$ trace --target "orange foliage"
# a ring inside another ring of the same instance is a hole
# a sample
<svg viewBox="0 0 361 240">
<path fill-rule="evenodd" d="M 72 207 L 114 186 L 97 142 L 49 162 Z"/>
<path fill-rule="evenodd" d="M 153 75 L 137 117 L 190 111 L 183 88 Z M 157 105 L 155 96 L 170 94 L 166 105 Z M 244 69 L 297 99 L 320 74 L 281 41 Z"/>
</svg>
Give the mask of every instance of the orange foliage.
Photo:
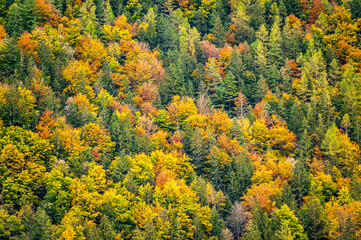
<svg viewBox="0 0 361 240">
<path fill-rule="evenodd" d="M 4 26 L 2 25 L 0 25 L 0 40 L 1 40 L 7 37 L 8 35 L 5 30 Z"/>
<path fill-rule="evenodd" d="M 258 204 L 264 209 L 268 212 L 270 212 L 274 209 L 274 205 L 272 203 L 273 197 L 281 190 L 279 186 L 275 183 L 273 182 L 269 182 L 267 183 L 255 184 L 251 186 L 248 190 L 246 195 L 242 198 L 244 201 L 245 206 L 250 207 L 248 208 L 252 209 Z"/>
<path fill-rule="evenodd" d="M 226 69 L 228 65 L 229 65 L 231 61 L 232 51 L 232 47 L 230 45 L 226 44 L 223 48 L 220 49 L 220 55 L 219 57 L 221 62 L 223 63 L 224 69 Z"/>
<path fill-rule="evenodd" d="M 239 143 L 236 139 L 231 139 L 224 133 L 223 133 L 218 137 L 217 141 L 218 145 L 227 152 L 228 155 L 233 156 L 237 156 L 242 150 L 242 148 Z"/>
<path fill-rule="evenodd" d="M 209 116 L 208 122 L 209 130 L 210 128 L 217 137 L 223 133 L 227 135 L 232 127 L 232 121 L 224 111 L 220 110 L 215 110 L 212 115 Z"/>
<path fill-rule="evenodd" d="M 56 120 L 52 115 L 53 112 L 47 109 L 43 112 L 43 113 L 37 126 L 36 127 L 37 132 L 41 138 L 42 137 L 44 139 L 48 139 L 52 137 L 54 135 L 53 132 L 54 129 L 53 129 L 56 125 Z"/>
<path fill-rule="evenodd" d="M 253 113 L 257 119 L 262 119 L 266 121 L 267 125 L 269 124 L 269 118 L 268 118 L 269 116 L 267 110 L 264 109 L 265 105 L 265 103 L 264 102 L 260 102 L 258 103 L 257 103 L 253 110 Z"/>
<path fill-rule="evenodd" d="M 218 58 L 219 56 L 220 50 L 213 44 L 208 41 L 204 41 L 200 43 L 203 51 L 207 58 L 207 59 L 212 58 Z"/>
<path fill-rule="evenodd" d="M 269 131 L 271 140 L 272 148 L 276 150 L 280 150 L 282 153 L 287 154 L 291 153 L 294 151 L 296 142 L 296 138 L 294 134 L 287 128 L 287 124 L 285 122 L 281 122 L 276 125 L 271 127 Z"/>
<path fill-rule="evenodd" d="M 133 98 L 139 107 L 143 107 L 146 102 L 156 104 L 159 100 L 159 95 L 158 90 L 154 84 L 146 82 L 138 88 L 137 95 Z"/>
<path fill-rule="evenodd" d="M 158 59 L 159 53 L 155 51 L 153 52 L 150 50 L 148 45 L 143 43 L 135 43 L 131 45 L 126 47 L 125 51 L 128 51 L 125 53 L 127 56 L 127 60 L 124 65 L 123 69 L 125 73 L 123 76 L 123 80 L 127 77 L 132 87 L 136 88 L 146 82 L 151 82 L 158 86 L 163 79 L 165 72 L 162 62 Z"/>
<path fill-rule="evenodd" d="M 104 127 L 94 123 L 90 123 L 82 127 L 81 132 L 81 138 L 86 141 L 85 142 L 88 146 L 93 147 L 98 147 L 99 150 L 104 153 L 105 152 L 110 152 L 112 148 L 113 148 L 115 144 L 111 141 L 110 136 L 110 135 Z"/>
<path fill-rule="evenodd" d="M 32 54 L 34 54 L 35 59 L 38 60 L 38 54 L 36 50 L 35 49 L 37 48 L 38 44 L 38 42 L 32 39 L 32 35 L 30 33 L 26 32 L 24 32 L 20 37 L 18 42 L 19 44 L 19 46 L 22 52 L 25 56 L 29 56 Z"/>
<path fill-rule="evenodd" d="M 298 65 L 295 61 L 296 60 L 289 60 L 287 61 L 286 61 L 285 65 L 284 69 L 285 67 L 285 74 L 292 78 L 292 79 L 297 78 L 301 77 L 300 76 L 300 71 Z"/>
<path fill-rule="evenodd" d="M 38 20 L 40 22 L 44 25 L 48 24 L 55 28 L 57 27 L 61 19 L 61 18 L 59 15 L 59 11 L 54 8 L 47 0 L 35 0 L 36 6 L 35 8 L 37 12 Z"/>
<path fill-rule="evenodd" d="M 287 18 L 290 24 L 292 25 L 296 23 L 300 22 L 300 19 L 298 18 L 293 14 L 292 14 L 287 17 Z"/>
<path fill-rule="evenodd" d="M 107 54 L 103 44 L 99 39 L 95 39 L 83 38 L 82 40 L 78 42 L 76 47 L 75 50 L 75 55 L 79 58 L 87 62 L 91 68 L 92 71 L 97 72 L 102 65 L 106 58 Z"/>
<path fill-rule="evenodd" d="M 321 12 L 324 12 L 325 9 L 323 4 L 321 0 L 314 0 L 312 6 L 310 10 L 309 19 L 309 23 L 311 24 L 315 23 L 318 17 Z"/>
</svg>

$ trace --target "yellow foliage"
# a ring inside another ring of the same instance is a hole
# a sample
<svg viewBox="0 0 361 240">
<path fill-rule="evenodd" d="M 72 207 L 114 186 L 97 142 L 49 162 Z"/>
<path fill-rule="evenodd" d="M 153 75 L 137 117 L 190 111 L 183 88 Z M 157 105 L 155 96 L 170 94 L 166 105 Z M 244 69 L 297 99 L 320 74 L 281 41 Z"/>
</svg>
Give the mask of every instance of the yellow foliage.
<svg viewBox="0 0 361 240">
<path fill-rule="evenodd" d="M 157 172 L 171 172 L 179 178 L 184 179 L 190 178 L 190 174 L 194 171 L 190 163 L 190 159 L 186 156 L 179 157 L 174 153 L 167 153 L 167 154 L 161 151 L 153 151 L 150 157 L 151 158 Z"/>
<path fill-rule="evenodd" d="M 169 148 L 170 146 L 167 139 L 168 137 L 168 133 L 162 130 L 158 130 L 158 131 L 151 135 L 150 138 L 152 146 L 155 147 L 156 150 L 165 150 Z"/>
<path fill-rule="evenodd" d="M 231 129 L 233 124 L 232 121 L 224 111 L 220 110 L 214 110 L 213 114 L 208 116 L 208 126 L 216 136 L 218 136 L 222 134 L 227 134 L 229 133 Z"/>
<path fill-rule="evenodd" d="M 145 155 L 145 154 L 142 154 L 138 155 L 133 156 L 135 157 L 130 158 L 131 167 L 131 171 L 134 175 L 134 177 L 139 183 L 143 183 L 145 181 L 149 178 L 149 175 L 154 177 L 155 173 L 154 175 L 153 169 L 154 165 L 152 162 L 151 158 Z"/>
<path fill-rule="evenodd" d="M 271 212 L 274 207 L 273 202 L 273 198 L 281 189 L 277 183 L 273 182 L 268 182 L 266 183 L 254 184 L 248 189 L 247 194 L 243 197 L 241 198 L 244 200 L 244 204 L 252 209 L 257 205 L 255 204 L 260 204 L 260 206 L 268 212 Z"/>
<path fill-rule="evenodd" d="M 94 95 L 92 87 L 90 86 L 95 80 L 94 72 L 92 71 L 88 62 L 77 61 L 73 61 L 68 64 L 62 72 L 62 74 L 64 78 L 69 84 L 64 90 L 64 92 L 69 92 L 73 94 L 81 93 L 91 98 L 93 98 Z"/>
</svg>

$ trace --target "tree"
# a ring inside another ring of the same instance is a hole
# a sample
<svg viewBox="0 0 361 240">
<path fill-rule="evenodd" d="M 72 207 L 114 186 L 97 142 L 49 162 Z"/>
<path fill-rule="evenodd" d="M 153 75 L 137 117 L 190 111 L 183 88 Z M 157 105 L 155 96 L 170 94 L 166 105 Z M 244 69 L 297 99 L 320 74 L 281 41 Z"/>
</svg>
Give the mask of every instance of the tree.
<svg viewBox="0 0 361 240">
<path fill-rule="evenodd" d="M 239 117 L 243 118 L 247 107 L 248 103 L 246 96 L 240 91 L 239 91 L 238 95 L 234 100 L 236 115 Z"/>
<path fill-rule="evenodd" d="M 205 72 L 206 80 L 205 78 L 206 86 L 207 90 L 211 97 L 212 100 L 215 96 L 214 95 L 218 86 L 220 85 L 223 80 L 220 74 L 220 70 L 216 63 L 218 63 L 216 59 L 212 58 L 210 58 L 205 68 Z"/>
<path fill-rule="evenodd" d="M 253 1 L 249 7 L 250 11 L 250 16 L 251 14 L 250 21 L 250 25 L 256 30 L 258 30 L 261 25 L 265 23 L 264 12 L 265 14 L 265 7 L 263 2 L 258 0 L 254 1 Z"/>
<path fill-rule="evenodd" d="M 255 71 L 258 76 L 261 77 L 261 75 L 266 76 L 267 76 L 268 58 L 267 60 L 268 53 L 267 49 L 263 42 L 261 41 L 259 41 L 256 46 L 256 57 L 254 61 L 255 67 L 256 68 Z"/>
<path fill-rule="evenodd" d="M 245 232 L 243 238 L 245 240 L 261 240 L 261 234 L 259 230 L 257 225 L 251 220 L 250 220 L 245 229 Z"/>
<path fill-rule="evenodd" d="M 268 56 L 271 62 L 272 63 L 276 65 L 277 69 L 284 63 L 283 52 L 281 48 L 283 42 L 281 37 L 281 33 L 278 21 L 275 21 L 272 27 L 269 38 L 269 51 Z"/>
<path fill-rule="evenodd" d="M 101 217 L 101 221 L 99 227 L 101 234 L 102 239 L 107 240 L 115 239 L 113 238 L 116 236 L 116 232 L 114 228 L 114 225 L 109 219 L 106 215 L 103 215 L 102 219 Z"/>
<path fill-rule="evenodd" d="M 38 116 L 38 112 L 35 108 L 36 99 L 32 92 L 22 87 L 11 86 L 5 85 L 0 85 L 0 96 L 2 97 L 0 105 L 0 116 L 6 126 L 14 125 L 17 126 L 21 126 L 25 128 L 29 128 L 33 126 Z"/>
<path fill-rule="evenodd" d="M 218 105 L 223 106 L 225 110 L 230 111 L 233 109 L 233 104 L 237 94 L 237 89 L 235 83 L 235 78 L 231 71 L 226 74 L 225 80 L 221 83 L 221 84 L 216 90 L 214 101 L 216 106 Z"/>
<path fill-rule="evenodd" d="M 309 16 L 308 16 L 310 24 L 311 24 L 315 23 L 318 18 L 319 14 L 325 10 L 324 6 L 321 0 L 314 0 L 312 3 L 312 7 L 311 7 Z"/>
<path fill-rule="evenodd" d="M 332 163 L 347 172 L 348 171 L 359 163 L 359 148 L 356 144 L 351 142 L 349 138 L 344 134 L 339 131 L 339 130 L 334 123 L 327 131 L 321 146 L 324 151 L 325 155 L 331 159 Z"/>
<path fill-rule="evenodd" d="M 352 15 L 353 18 L 356 19 L 361 18 L 361 1 L 359 0 L 353 0 L 349 2 L 350 8 Z"/>
<path fill-rule="evenodd" d="M 34 239 L 45 240 L 49 240 L 53 239 L 54 233 L 54 227 L 51 223 L 51 219 L 49 217 L 46 213 L 44 209 L 38 209 L 34 216 L 34 221 L 32 229 L 32 235 Z"/>
<path fill-rule="evenodd" d="M 293 14 L 297 17 L 300 17 L 301 13 L 301 4 L 300 0 L 285 0 L 283 2 L 286 8 L 287 12 L 288 15 Z"/>
<path fill-rule="evenodd" d="M 212 39 L 214 36 L 214 40 L 212 40 L 212 44 L 213 43 L 218 47 L 220 48 L 224 46 L 226 40 L 224 36 L 224 28 L 220 18 L 217 13 L 217 15 L 212 18 L 216 18 L 214 20 L 213 28 L 211 30 L 212 35 L 213 33 Z"/>
<path fill-rule="evenodd" d="M 94 104 L 90 103 L 89 99 L 84 95 L 82 93 L 78 93 L 77 95 L 68 99 L 66 104 L 65 113 L 67 122 L 71 124 L 75 127 L 79 127 L 91 122 L 92 121 L 96 118 L 96 112 L 97 108 Z"/>
<path fill-rule="evenodd" d="M 325 223 L 323 215 L 324 210 L 323 209 L 320 199 L 315 195 L 314 196 L 314 192 L 311 192 L 311 196 L 306 197 L 306 198 L 301 210 L 303 223 L 305 224 L 305 229 L 307 230 L 307 234 L 310 240 L 311 239 L 322 239 L 324 234 L 324 229 Z"/>
<path fill-rule="evenodd" d="M 31 32 L 34 28 L 36 25 L 36 13 L 35 4 L 34 0 L 26 0 L 22 1 L 15 1 L 15 3 L 10 7 L 9 12 L 9 16 L 6 27 L 8 33 L 9 33 L 13 36 L 19 37 L 17 36 L 19 36 L 25 31 Z"/>
<path fill-rule="evenodd" d="M 279 233 L 278 231 L 278 236 L 282 238 L 279 239 L 301 239 L 308 240 L 307 236 L 304 232 L 303 226 L 300 224 L 299 220 L 290 209 L 287 205 L 283 205 L 280 209 L 276 210 L 276 214 L 280 223 L 281 228 Z"/>
<path fill-rule="evenodd" d="M 235 202 L 232 207 L 230 214 L 227 218 L 227 223 L 230 228 L 233 232 L 237 239 L 241 239 L 240 238 L 243 234 L 244 230 L 244 226 L 246 225 L 249 220 L 249 213 L 247 212 L 242 204 L 238 202 Z"/>
<path fill-rule="evenodd" d="M 348 134 L 348 129 L 350 126 L 350 122 L 349 115 L 346 113 L 343 117 L 341 122 L 341 126 L 345 131 L 346 137 Z"/>
<path fill-rule="evenodd" d="M 109 93 L 112 95 L 116 94 L 115 93 L 115 90 L 113 85 L 113 81 L 112 72 L 108 61 L 106 60 L 103 65 L 102 69 L 102 73 L 101 73 L 99 78 L 100 84 L 101 87 L 105 89 Z"/>
</svg>

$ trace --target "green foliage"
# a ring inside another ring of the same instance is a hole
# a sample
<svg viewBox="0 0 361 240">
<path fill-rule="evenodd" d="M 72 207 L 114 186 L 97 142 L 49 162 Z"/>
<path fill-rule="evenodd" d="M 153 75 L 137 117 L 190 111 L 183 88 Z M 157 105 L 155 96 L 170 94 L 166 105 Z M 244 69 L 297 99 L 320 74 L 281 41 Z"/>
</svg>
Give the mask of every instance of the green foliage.
<svg viewBox="0 0 361 240">
<path fill-rule="evenodd" d="M 361 134 L 360 67 L 361 54 L 360 35 L 360 0 L 331 2 L 327 1 L 275 0 L 231 1 L 223 0 L 155 0 L 50 0 L 0 0 L 0 239 L 212 239 L 357 239 L 360 232 L 361 168 L 359 143 Z"/>
</svg>

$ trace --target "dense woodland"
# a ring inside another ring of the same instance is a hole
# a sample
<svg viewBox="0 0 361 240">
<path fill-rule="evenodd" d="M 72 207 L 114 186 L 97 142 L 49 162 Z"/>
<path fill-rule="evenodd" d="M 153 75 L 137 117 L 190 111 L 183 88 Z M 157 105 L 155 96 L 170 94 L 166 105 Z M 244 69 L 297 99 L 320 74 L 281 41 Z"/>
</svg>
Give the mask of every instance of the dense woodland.
<svg viewBox="0 0 361 240">
<path fill-rule="evenodd" d="M 0 0 L 0 239 L 27 239 L 92 240 L 129 239 L 150 240 L 167 239 L 274 240 L 361 239 L 361 72 L 361 0 L 67 0 Z"/>
</svg>

